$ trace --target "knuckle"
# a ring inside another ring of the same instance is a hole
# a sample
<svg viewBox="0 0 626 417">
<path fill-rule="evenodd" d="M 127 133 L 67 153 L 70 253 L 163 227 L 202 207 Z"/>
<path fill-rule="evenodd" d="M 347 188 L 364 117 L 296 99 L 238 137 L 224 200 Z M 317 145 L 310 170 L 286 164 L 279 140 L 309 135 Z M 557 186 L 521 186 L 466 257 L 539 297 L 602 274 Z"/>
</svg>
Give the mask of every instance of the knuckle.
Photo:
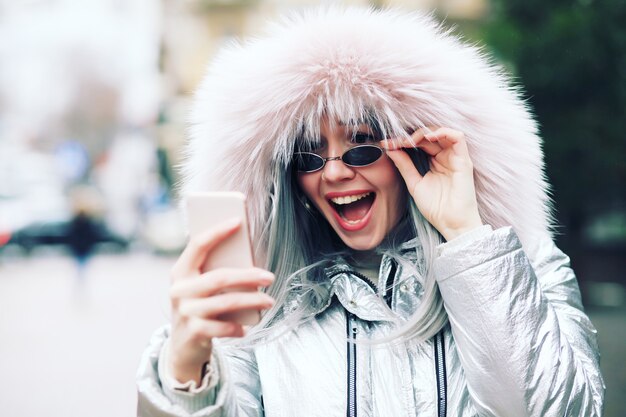
<svg viewBox="0 0 626 417">
<path fill-rule="evenodd" d="M 200 344 L 206 340 L 208 338 L 200 331 L 198 331 L 191 334 L 191 340 L 192 340 L 194 344 Z"/>
<path fill-rule="evenodd" d="M 451 128 L 442 128 L 442 132 L 447 135 L 461 140 L 462 139 L 464 139 L 464 134 L 462 131 Z"/>
<path fill-rule="evenodd" d="M 257 294 L 247 293 L 244 297 L 238 298 L 236 306 L 239 308 L 243 308 L 257 303 L 257 301 L 255 295 Z"/>
<path fill-rule="evenodd" d="M 188 327 L 189 319 L 188 317 L 182 316 L 177 312 L 179 311 L 174 311 L 172 315 L 172 322 L 173 328 L 186 328 Z"/>
<path fill-rule="evenodd" d="M 242 328 L 243 327 L 239 324 L 235 322 L 231 322 L 229 323 L 228 324 L 228 328 L 229 332 L 233 332 L 235 333 L 241 330 Z"/>
<path fill-rule="evenodd" d="M 204 340 L 206 337 L 206 329 L 203 323 L 199 320 L 190 320 L 187 325 L 190 334 L 192 339 L 197 340 Z"/>
<path fill-rule="evenodd" d="M 228 276 L 221 271 L 215 270 L 205 274 L 203 278 L 204 278 L 206 282 L 209 289 L 213 290 L 218 289 L 226 285 L 228 280 Z"/>
<path fill-rule="evenodd" d="M 225 333 L 232 337 L 241 337 L 245 334 L 244 333 L 243 327 L 239 324 L 234 322 L 230 322 L 226 324 Z"/>
<path fill-rule="evenodd" d="M 244 328 L 240 325 L 237 325 L 235 331 L 236 336 L 241 337 L 243 337 L 245 334 Z"/>
<path fill-rule="evenodd" d="M 220 326 L 220 330 L 223 334 L 230 335 L 236 332 L 237 330 L 237 324 L 233 322 L 223 322 Z"/>
<path fill-rule="evenodd" d="M 180 317 L 187 318 L 187 319 L 192 317 L 191 308 L 188 303 L 183 302 L 179 302 L 181 303 L 178 303 L 178 308 L 177 310 Z"/>
<path fill-rule="evenodd" d="M 245 293 L 240 293 L 235 296 L 229 297 L 229 299 L 226 303 L 227 307 L 231 310 L 236 310 L 241 309 L 245 307 L 249 304 L 250 300 L 249 294 Z"/>
<path fill-rule="evenodd" d="M 169 296 L 170 302 L 178 304 L 179 303 L 181 298 L 179 289 L 175 286 L 171 286 L 169 290 Z"/>
<path fill-rule="evenodd" d="M 226 310 L 230 310 L 235 309 L 240 306 L 240 297 L 234 297 L 230 295 L 232 294 L 228 294 L 223 296 L 223 301 L 220 305 Z"/>
<path fill-rule="evenodd" d="M 234 337 L 240 337 L 244 336 L 244 331 L 242 326 L 236 323 L 232 323 L 231 326 L 229 333 Z"/>
</svg>

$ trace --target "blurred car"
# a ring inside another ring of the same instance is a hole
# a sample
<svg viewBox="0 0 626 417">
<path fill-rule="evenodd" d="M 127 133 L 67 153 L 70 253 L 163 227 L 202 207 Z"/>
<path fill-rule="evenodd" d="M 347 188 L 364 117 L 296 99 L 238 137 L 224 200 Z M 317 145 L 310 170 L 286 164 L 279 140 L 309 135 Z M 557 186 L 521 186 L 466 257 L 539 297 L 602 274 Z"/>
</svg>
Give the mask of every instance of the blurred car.
<svg viewBox="0 0 626 417">
<path fill-rule="evenodd" d="M 63 247 L 70 250 L 77 245 L 76 241 L 85 241 L 96 250 L 100 249 L 104 244 L 109 249 L 115 251 L 123 251 L 128 248 L 129 242 L 125 239 L 118 236 L 111 232 L 99 221 L 93 220 L 90 229 L 77 237 L 73 227 L 73 219 L 65 221 L 35 223 L 13 232 L 5 246 L 14 245 L 22 249 L 27 253 L 31 253 L 36 248 L 44 246 L 52 246 Z"/>
</svg>

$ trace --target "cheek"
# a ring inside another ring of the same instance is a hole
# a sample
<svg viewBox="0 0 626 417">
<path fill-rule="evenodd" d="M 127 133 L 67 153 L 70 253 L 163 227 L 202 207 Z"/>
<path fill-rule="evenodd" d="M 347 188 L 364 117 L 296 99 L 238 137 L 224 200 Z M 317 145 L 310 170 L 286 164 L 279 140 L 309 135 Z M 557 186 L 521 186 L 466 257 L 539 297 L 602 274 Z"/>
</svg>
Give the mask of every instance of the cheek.
<svg viewBox="0 0 626 417">
<path fill-rule="evenodd" d="M 406 187 L 402 186 L 398 188 L 395 199 L 396 204 L 394 206 L 394 216 L 395 214 L 394 222 L 394 226 L 400 219 L 405 213 L 407 209 L 407 205 L 408 193 L 405 188 Z"/>
<path fill-rule="evenodd" d="M 310 200 L 314 200 L 316 193 L 317 195 L 317 190 L 319 181 L 316 179 L 316 175 L 312 174 L 298 174 L 297 178 L 297 182 L 300 189 L 302 193 L 306 195 Z"/>
<path fill-rule="evenodd" d="M 403 215 L 405 208 L 406 210 L 407 194 L 408 194 L 404 180 L 397 169 L 392 164 L 386 167 L 385 171 L 381 173 L 379 177 L 381 181 L 381 188 L 387 191 L 387 201 L 390 217 L 394 223 Z M 387 162 L 391 164 L 391 160 Z"/>
</svg>

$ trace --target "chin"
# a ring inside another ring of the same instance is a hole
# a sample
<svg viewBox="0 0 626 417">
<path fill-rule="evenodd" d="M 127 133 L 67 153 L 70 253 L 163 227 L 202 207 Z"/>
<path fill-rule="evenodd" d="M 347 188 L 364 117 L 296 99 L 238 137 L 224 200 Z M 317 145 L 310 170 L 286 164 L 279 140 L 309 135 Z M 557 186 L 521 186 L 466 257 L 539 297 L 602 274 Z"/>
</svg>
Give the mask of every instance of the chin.
<svg viewBox="0 0 626 417">
<path fill-rule="evenodd" d="M 374 249 L 380 245 L 383 240 L 383 237 L 371 237 L 367 236 L 359 237 L 348 237 L 338 234 L 340 238 L 346 246 L 353 250 L 360 251 L 366 251 Z"/>
</svg>

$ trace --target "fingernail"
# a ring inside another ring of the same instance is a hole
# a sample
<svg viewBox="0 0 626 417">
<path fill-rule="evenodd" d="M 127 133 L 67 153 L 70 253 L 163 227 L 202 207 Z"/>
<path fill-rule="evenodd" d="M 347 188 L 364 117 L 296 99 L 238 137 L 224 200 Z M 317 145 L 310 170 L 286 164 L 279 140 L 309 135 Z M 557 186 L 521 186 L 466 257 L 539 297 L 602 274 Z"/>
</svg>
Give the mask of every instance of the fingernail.
<svg viewBox="0 0 626 417">
<path fill-rule="evenodd" d="M 259 280 L 259 284 L 263 287 L 266 287 L 272 284 L 273 282 L 273 280 L 269 278 L 262 278 Z"/>
<path fill-rule="evenodd" d="M 274 282 L 275 276 L 275 275 L 268 271 L 264 271 L 259 274 L 259 278 L 260 282 L 263 286 L 267 286 Z"/>
<path fill-rule="evenodd" d="M 384 146 L 386 149 L 387 150 L 391 151 L 396 150 L 396 144 L 391 140 L 385 140 Z"/>
<path fill-rule="evenodd" d="M 273 280 L 274 278 L 274 274 L 268 271 L 262 271 L 259 276 L 260 278 L 265 279 Z"/>
</svg>

